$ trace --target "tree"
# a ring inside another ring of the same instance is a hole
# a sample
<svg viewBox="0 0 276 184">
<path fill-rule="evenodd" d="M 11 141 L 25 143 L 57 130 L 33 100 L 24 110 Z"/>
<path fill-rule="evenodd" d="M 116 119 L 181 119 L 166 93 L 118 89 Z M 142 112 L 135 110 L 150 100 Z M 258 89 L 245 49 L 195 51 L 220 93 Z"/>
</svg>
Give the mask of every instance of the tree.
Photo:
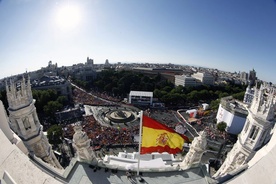
<svg viewBox="0 0 276 184">
<path fill-rule="evenodd" d="M 48 115 L 54 117 L 55 112 L 59 111 L 62 107 L 62 103 L 61 105 L 58 101 L 50 101 L 46 104 L 48 105 L 45 105 L 43 109 L 47 116 Z"/>
<path fill-rule="evenodd" d="M 194 90 L 187 95 L 188 100 L 192 102 L 196 102 L 200 99 L 199 96 L 199 92 L 195 90 Z"/>
<path fill-rule="evenodd" d="M 162 94 L 161 90 L 157 89 L 155 89 L 153 93 L 156 98 L 161 98 L 162 96 Z"/>
<path fill-rule="evenodd" d="M 243 91 L 244 92 L 237 93 L 232 95 L 233 97 L 234 98 L 241 101 L 243 100 L 245 92 Z"/>
<path fill-rule="evenodd" d="M 218 110 L 220 102 L 220 99 L 215 100 L 211 101 L 210 106 L 211 109 L 214 110 Z"/>
<path fill-rule="evenodd" d="M 59 125 L 52 125 L 47 131 L 47 137 L 48 139 L 50 144 L 54 144 L 54 145 L 62 143 L 63 131 L 61 126 Z"/>
<path fill-rule="evenodd" d="M 219 122 L 217 125 L 217 129 L 220 131 L 225 131 L 225 130 L 227 126 L 227 124 L 226 123 L 222 121 L 223 122 Z"/>
<path fill-rule="evenodd" d="M 226 92 L 222 92 L 224 93 L 220 93 L 219 98 L 222 98 L 228 96 L 230 95 Z"/>
<path fill-rule="evenodd" d="M 165 86 L 163 89 L 163 91 L 170 92 L 173 88 L 170 86 Z"/>
<path fill-rule="evenodd" d="M 33 95 L 33 98 L 36 99 L 36 106 L 38 113 L 40 113 L 44 110 L 44 106 L 50 101 L 54 101 L 58 98 L 57 91 L 52 89 L 47 89 L 49 90 L 34 90 L 32 91 Z"/>
<path fill-rule="evenodd" d="M 59 96 L 57 99 L 58 102 L 63 105 L 66 105 L 68 102 L 67 98 L 64 96 Z"/>
</svg>

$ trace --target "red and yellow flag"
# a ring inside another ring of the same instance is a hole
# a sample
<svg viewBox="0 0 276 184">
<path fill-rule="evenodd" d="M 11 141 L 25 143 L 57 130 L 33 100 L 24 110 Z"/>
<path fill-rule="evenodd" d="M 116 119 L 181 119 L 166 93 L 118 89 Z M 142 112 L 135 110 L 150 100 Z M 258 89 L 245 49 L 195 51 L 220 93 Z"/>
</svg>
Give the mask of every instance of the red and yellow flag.
<svg viewBox="0 0 276 184">
<path fill-rule="evenodd" d="M 183 147 L 184 141 L 188 141 L 189 140 L 186 136 L 182 136 L 176 132 L 172 129 L 160 123 L 155 120 L 150 118 L 147 116 L 143 115 L 142 126 L 142 145 L 141 147 L 140 154 L 144 154 L 148 153 L 157 152 L 161 153 L 163 152 L 167 152 L 171 154 L 175 154 L 181 152 Z"/>
</svg>

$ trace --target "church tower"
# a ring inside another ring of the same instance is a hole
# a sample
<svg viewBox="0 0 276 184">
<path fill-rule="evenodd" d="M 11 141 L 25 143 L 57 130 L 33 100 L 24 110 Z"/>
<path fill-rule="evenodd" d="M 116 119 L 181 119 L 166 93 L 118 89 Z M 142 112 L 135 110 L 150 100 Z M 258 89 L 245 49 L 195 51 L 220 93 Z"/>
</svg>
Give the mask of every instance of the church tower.
<svg viewBox="0 0 276 184">
<path fill-rule="evenodd" d="M 40 158 L 53 166 L 58 168 L 62 168 L 56 158 L 46 137 L 43 133 L 43 128 L 39 121 L 36 110 L 35 105 L 35 101 L 33 98 L 31 88 L 30 79 L 28 75 L 27 82 L 24 76 L 22 76 L 22 80 L 16 81 L 16 82 L 11 79 L 8 81 L 6 81 L 6 87 L 7 97 L 9 105 L 8 112 L 9 110 L 9 116 L 11 127 L 16 134 L 21 138 L 28 150 L 30 154 Z"/>
<path fill-rule="evenodd" d="M 244 128 L 240 134 L 236 143 L 228 154 L 226 159 L 223 164 L 213 177 L 218 178 L 225 175 L 230 172 L 235 170 L 239 168 L 250 161 L 255 154 L 257 150 L 261 148 L 266 142 L 270 135 L 270 132 L 274 124 L 274 112 L 275 106 L 274 91 L 272 88 L 268 88 L 261 86 L 259 90 L 255 87 L 255 91 L 253 99 L 250 108 L 248 108 L 248 115 L 245 124 Z"/>
</svg>

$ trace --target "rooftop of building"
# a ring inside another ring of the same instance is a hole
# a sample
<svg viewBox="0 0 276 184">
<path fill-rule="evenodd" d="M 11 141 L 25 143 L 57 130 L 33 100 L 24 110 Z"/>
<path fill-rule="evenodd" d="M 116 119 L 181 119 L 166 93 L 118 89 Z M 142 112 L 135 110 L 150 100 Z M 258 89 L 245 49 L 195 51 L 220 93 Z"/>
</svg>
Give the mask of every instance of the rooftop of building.
<svg viewBox="0 0 276 184">
<path fill-rule="evenodd" d="M 243 103 L 235 99 L 231 96 L 229 96 L 227 97 L 221 98 L 221 105 L 227 110 L 232 112 L 239 113 L 242 115 L 247 115 L 248 113 L 248 112 Z"/>
<path fill-rule="evenodd" d="M 140 96 L 153 97 L 153 92 L 143 91 L 130 91 L 130 94 L 128 95 L 133 96 Z"/>
<path fill-rule="evenodd" d="M 3 180 L 3 183 L 13 183 L 8 181 L 14 181 L 14 183 L 22 184 L 37 183 L 54 184 L 61 183 L 53 177 L 52 176 L 47 174 L 34 165 L 28 157 L 28 156 L 23 153 L 15 144 L 11 144 L 11 143 L 6 137 L 0 128 L 0 140 L 2 148 L 1 150 L 0 148 L 0 181 Z"/>
<path fill-rule="evenodd" d="M 53 76 L 45 75 L 39 79 L 36 79 L 32 81 L 32 87 L 48 86 L 53 85 L 63 84 L 67 81 L 65 79 L 59 76 Z"/>
<path fill-rule="evenodd" d="M 206 176 L 206 167 L 204 166 L 193 168 L 183 171 L 159 172 L 141 172 L 137 178 L 137 172 L 132 172 L 132 178 L 127 178 L 126 171 L 122 171 L 114 169 L 97 168 L 87 164 L 83 163 L 77 163 L 72 174 L 69 179 L 69 184 L 85 183 L 90 184 L 107 184 L 114 183 L 118 184 L 135 183 L 142 183 L 155 184 L 159 183 L 176 184 L 184 183 L 195 184 L 203 184 L 210 183 L 211 179 Z"/>
</svg>

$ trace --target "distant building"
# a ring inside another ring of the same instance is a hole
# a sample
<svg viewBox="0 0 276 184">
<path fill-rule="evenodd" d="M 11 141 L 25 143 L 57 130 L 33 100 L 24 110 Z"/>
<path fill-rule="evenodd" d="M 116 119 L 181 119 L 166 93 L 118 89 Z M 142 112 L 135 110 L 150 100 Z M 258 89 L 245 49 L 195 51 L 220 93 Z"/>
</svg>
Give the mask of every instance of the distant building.
<svg viewBox="0 0 276 184">
<path fill-rule="evenodd" d="M 105 60 L 104 69 L 108 69 L 112 68 L 112 65 L 110 64 L 108 59 Z"/>
<path fill-rule="evenodd" d="M 257 80 L 256 73 L 257 72 L 253 69 L 254 70 L 249 71 L 249 79 L 250 85 L 254 85 L 256 80 Z"/>
<path fill-rule="evenodd" d="M 151 107 L 153 100 L 153 92 L 141 91 L 130 91 L 129 98 L 129 103 L 135 105 L 147 106 L 150 105 Z"/>
<path fill-rule="evenodd" d="M 214 83 L 214 79 L 213 75 L 209 74 L 211 73 L 203 72 L 198 72 L 192 75 L 192 77 L 196 79 L 202 83 L 202 84 L 207 85 L 213 85 Z"/>
<path fill-rule="evenodd" d="M 230 96 L 231 97 L 226 97 L 221 99 L 221 103 L 220 103 L 216 118 L 217 119 L 217 123 L 224 122 L 227 124 L 226 132 L 237 135 L 238 134 L 239 134 L 244 126 L 248 113 L 244 106 L 242 105 Z"/>
<path fill-rule="evenodd" d="M 106 59 L 105 64 L 107 66 L 111 65 L 110 64 L 108 59 Z"/>
<path fill-rule="evenodd" d="M 93 67 L 94 63 L 93 59 L 90 59 L 88 56 L 87 59 L 86 65 Z"/>
<path fill-rule="evenodd" d="M 250 87 L 250 85 L 248 85 L 248 88 L 247 86 L 246 91 L 244 95 L 243 103 L 247 104 L 251 104 L 254 96 L 254 92 L 255 90 L 254 89 Z"/>
<path fill-rule="evenodd" d="M 49 89 L 53 89 L 57 91 L 59 95 L 65 96 L 67 99 L 71 99 L 72 97 L 72 92 L 71 83 L 61 77 L 57 76 L 50 76 L 44 75 L 42 78 L 38 79 L 32 81 L 32 87 L 33 89 L 44 90 Z"/>
<path fill-rule="evenodd" d="M 182 69 L 174 68 L 160 68 L 142 67 L 135 67 L 131 69 L 133 70 L 132 71 L 145 74 L 146 75 L 153 76 L 160 75 L 161 77 L 166 79 L 173 83 L 174 83 L 175 79 L 175 75 L 183 75 L 184 71 Z"/>
<path fill-rule="evenodd" d="M 55 113 L 55 117 L 57 121 L 57 122 L 62 123 L 70 123 L 75 120 L 77 119 L 81 119 L 84 112 L 80 107 L 75 107 L 73 108 L 65 109 L 65 110 L 58 112 Z"/>
<path fill-rule="evenodd" d="M 247 72 L 241 72 L 240 75 L 240 80 L 241 80 L 243 84 L 248 84 L 248 76 L 249 76 Z"/>
<path fill-rule="evenodd" d="M 148 73 L 156 74 L 160 73 L 161 74 L 165 73 L 168 74 L 173 74 L 178 75 L 183 74 L 183 70 L 182 69 L 170 68 L 156 68 L 140 67 L 134 67 L 133 70 L 134 71 L 143 73 L 148 74 L 146 73 L 150 74 Z"/>
<path fill-rule="evenodd" d="M 47 66 L 46 67 L 42 67 L 41 70 L 39 70 L 37 75 L 41 75 L 40 76 L 45 74 L 46 73 L 53 73 L 53 75 L 57 75 L 58 73 L 58 66 L 56 62 L 54 65 L 52 61 L 49 61 Z M 30 76 L 31 78 L 33 77 L 31 76 Z"/>
<path fill-rule="evenodd" d="M 177 86 L 181 85 L 185 87 L 190 86 L 197 86 L 198 84 L 198 83 L 195 78 L 186 76 L 184 75 L 175 75 L 175 86 Z"/>
<path fill-rule="evenodd" d="M 71 76 L 79 80 L 86 81 L 90 81 L 95 79 L 97 75 L 93 59 L 90 59 L 88 56 L 87 58 L 87 62 L 85 64 L 81 63 L 74 65 L 73 65 L 71 70 L 70 73 Z"/>
</svg>

